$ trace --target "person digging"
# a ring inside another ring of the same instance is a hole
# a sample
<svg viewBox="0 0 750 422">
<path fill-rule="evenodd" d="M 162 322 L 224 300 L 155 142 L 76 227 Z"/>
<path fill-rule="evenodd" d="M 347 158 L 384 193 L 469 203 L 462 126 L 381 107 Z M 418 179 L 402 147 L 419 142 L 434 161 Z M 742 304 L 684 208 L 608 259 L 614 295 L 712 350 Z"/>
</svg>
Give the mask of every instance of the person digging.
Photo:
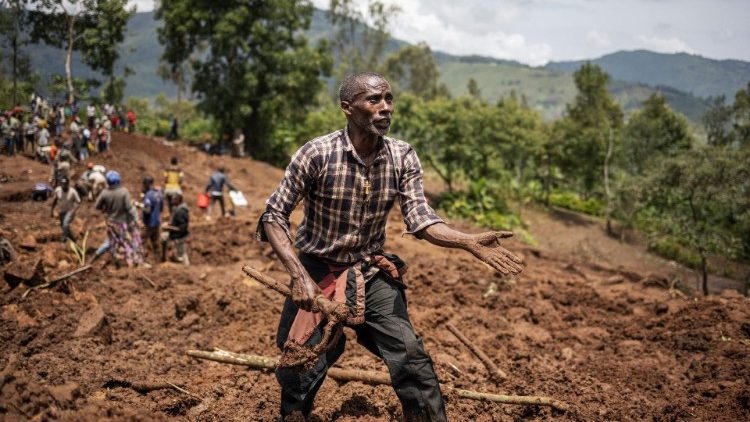
<svg viewBox="0 0 750 422">
<path fill-rule="evenodd" d="M 358 342 L 385 362 L 406 420 L 446 421 L 444 402 L 431 360 L 409 319 L 402 275 L 407 267 L 397 256 L 383 252 L 387 217 L 395 202 L 399 202 L 408 233 L 438 246 L 465 250 L 503 274 L 516 274 L 522 270 L 520 259 L 500 245 L 501 240 L 512 236 L 511 232 L 491 232 L 468 234 L 449 228 L 428 204 L 423 193 L 421 165 L 414 149 L 405 142 L 387 137 L 394 111 L 392 87 L 383 76 L 373 73 L 362 73 L 348 77 L 339 88 L 340 106 L 347 120 L 346 128 L 308 141 L 294 154 L 277 189 L 266 202 L 266 208 L 260 219 L 256 235 L 259 240 L 269 242 L 291 277 L 292 296 L 284 304 L 277 332 L 277 346 L 283 350 L 281 362 L 294 360 L 294 351 L 315 346 L 323 337 L 322 328 L 326 322 L 316 303 L 319 294 L 349 306 L 346 324 L 355 330 Z M 281 388 L 281 419 L 308 418 L 327 371 L 343 353 L 346 338 L 339 332 L 326 347 L 326 351 L 303 369 L 278 365 L 276 376 Z M 292 242 L 289 216 L 300 200 L 304 200 L 304 217 Z"/>
<path fill-rule="evenodd" d="M 169 198 L 173 209 L 169 222 L 164 224 L 162 228 L 164 230 L 161 234 L 161 261 L 166 263 L 169 243 L 173 243 L 176 251 L 176 259 L 184 265 L 190 265 L 189 257 L 187 253 L 187 248 L 186 241 L 189 234 L 189 210 L 187 206 L 184 202 L 181 194 L 175 193 Z"/>
</svg>

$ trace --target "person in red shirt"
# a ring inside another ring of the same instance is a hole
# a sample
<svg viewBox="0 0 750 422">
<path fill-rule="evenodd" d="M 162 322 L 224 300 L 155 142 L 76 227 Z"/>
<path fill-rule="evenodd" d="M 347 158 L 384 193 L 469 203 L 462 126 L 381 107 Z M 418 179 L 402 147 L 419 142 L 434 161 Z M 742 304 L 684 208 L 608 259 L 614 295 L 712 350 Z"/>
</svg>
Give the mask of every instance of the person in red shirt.
<svg viewBox="0 0 750 422">
<path fill-rule="evenodd" d="M 132 133 L 135 131 L 136 119 L 136 113 L 131 110 L 130 109 L 127 113 L 126 117 L 128 122 L 128 133 Z"/>
</svg>

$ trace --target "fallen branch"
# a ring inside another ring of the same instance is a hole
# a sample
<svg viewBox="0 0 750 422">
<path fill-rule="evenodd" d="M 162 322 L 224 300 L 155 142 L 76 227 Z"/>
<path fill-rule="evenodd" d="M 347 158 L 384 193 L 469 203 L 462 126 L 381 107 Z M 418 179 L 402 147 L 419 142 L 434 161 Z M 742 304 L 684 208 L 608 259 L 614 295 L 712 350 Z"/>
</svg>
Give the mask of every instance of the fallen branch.
<svg viewBox="0 0 750 422">
<path fill-rule="evenodd" d="M 480 400 L 506 404 L 529 405 L 549 406 L 562 411 L 566 411 L 569 410 L 569 406 L 565 403 L 548 397 L 530 396 L 520 396 L 502 395 L 487 393 L 483 393 L 469 390 L 457 389 L 453 389 L 453 392 L 457 394 L 460 397 L 475 400 Z"/>
<path fill-rule="evenodd" d="M 105 388 L 129 388 L 141 394 L 146 394 L 152 391 L 167 389 L 172 389 L 174 390 L 190 396 L 202 402 L 202 398 L 170 382 L 154 383 L 135 383 L 125 380 L 109 380 L 102 386 Z"/>
<path fill-rule="evenodd" d="M 261 356 L 240 354 L 218 349 L 212 352 L 196 350 L 188 350 L 186 354 L 196 358 L 210 360 L 224 363 L 242 365 L 255 369 L 262 370 L 275 370 L 279 362 L 278 359 Z M 390 385 L 390 377 L 386 374 L 367 371 L 353 370 L 348 370 L 337 368 L 330 368 L 327 375 L 338 382 L 346 382 L 357 381 L 372 385 Z"/>
<path fill-rule="evenodd" d="M 84 272 L 92 268 L 91 265 L 86 265 L 63 275 L 57 277 L 43 284 L 29 288 L 22 296 L 24 299 L 31 291 L 36 289 L 51 288 L 55 286 L 61 282 L 80 273 Z"/>
<path fill-rule="evenodd" d="M 222 350 L 209 351 L 189 350 L 185 353 L 192 357 L 224 363 L 241 365 L 260 370 L 274 370 L 279 361 L 275 358 L 253 355 L 239 354 Z M 548 397 L 500 395 L 457 389 L 451 389 L 460 397 L 475 400 L 489 401 L 506 404 L 547 406 L 562 411 L 569 411 L 569 406 L 565 403 Z M 338 368 L 330 368 L 327 373 L 329 377 L 339 382 L 361 382 L 371 385 L 391 385 L 390 376 L 386 373 L 370 371 L 350 370 Z"/>
<path fill-rule="evenodd" d="M 147 276 L 144 274 L 142 273 L 140 274 L 142 278 L 143 279 L 150 284 L 152 288 L 157 289 L 158 289 L 156 283 Z"/>
<path fill-rule="evenodd" d="M 496 382 L 500 382 L 508 378 L 507 374 L 495 365 L 489 357 L 476 345 L 465 336 L 451 323 L 446 323 L 447 329 L 459 339 L 485 366 L 489 373 L 491 378 Z"/>
</svg>

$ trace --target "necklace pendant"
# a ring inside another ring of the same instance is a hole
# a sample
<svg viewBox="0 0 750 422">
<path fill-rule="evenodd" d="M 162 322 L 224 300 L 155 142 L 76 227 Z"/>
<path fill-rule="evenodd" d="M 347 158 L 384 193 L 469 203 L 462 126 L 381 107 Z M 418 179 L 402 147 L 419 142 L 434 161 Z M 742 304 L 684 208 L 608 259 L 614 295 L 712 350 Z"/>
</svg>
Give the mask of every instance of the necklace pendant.
<svg viewBox="0 0 750 422">
<path fill-rule="evenodd" d="M 369 180 L 365 180 L 364 185 L 364 192 L 365 196 L 369 196 L 370 192 L 370 184 Z"/>
</svg>

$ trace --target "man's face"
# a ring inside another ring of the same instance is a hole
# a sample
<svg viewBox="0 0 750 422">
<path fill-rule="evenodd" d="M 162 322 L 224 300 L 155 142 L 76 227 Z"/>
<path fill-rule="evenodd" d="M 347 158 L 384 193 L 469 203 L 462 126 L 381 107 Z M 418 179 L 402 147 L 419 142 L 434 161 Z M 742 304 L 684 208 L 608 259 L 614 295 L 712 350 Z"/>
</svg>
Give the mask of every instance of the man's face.
<svg viewBox="0 0 750 422">
<path fill-rule="evenodd" d="M 353 102 L 349 103 L 345 101 L 342 102 L 342 108 L 352 124 L 373 135 L 382 136 L 389 132 L 393 110 L 393 95 L 389 83 L 382 78 L 371 77 L 364 80 L 361 86 L 361 91 L 357 93 Z"/>
<path fill-rule="evenodd" d="M 67 192 L 69 188 L 69 182 L 67 179 L 63 179 L 61 182 L 61 184 L 62 190 Z"/>
</svg>

